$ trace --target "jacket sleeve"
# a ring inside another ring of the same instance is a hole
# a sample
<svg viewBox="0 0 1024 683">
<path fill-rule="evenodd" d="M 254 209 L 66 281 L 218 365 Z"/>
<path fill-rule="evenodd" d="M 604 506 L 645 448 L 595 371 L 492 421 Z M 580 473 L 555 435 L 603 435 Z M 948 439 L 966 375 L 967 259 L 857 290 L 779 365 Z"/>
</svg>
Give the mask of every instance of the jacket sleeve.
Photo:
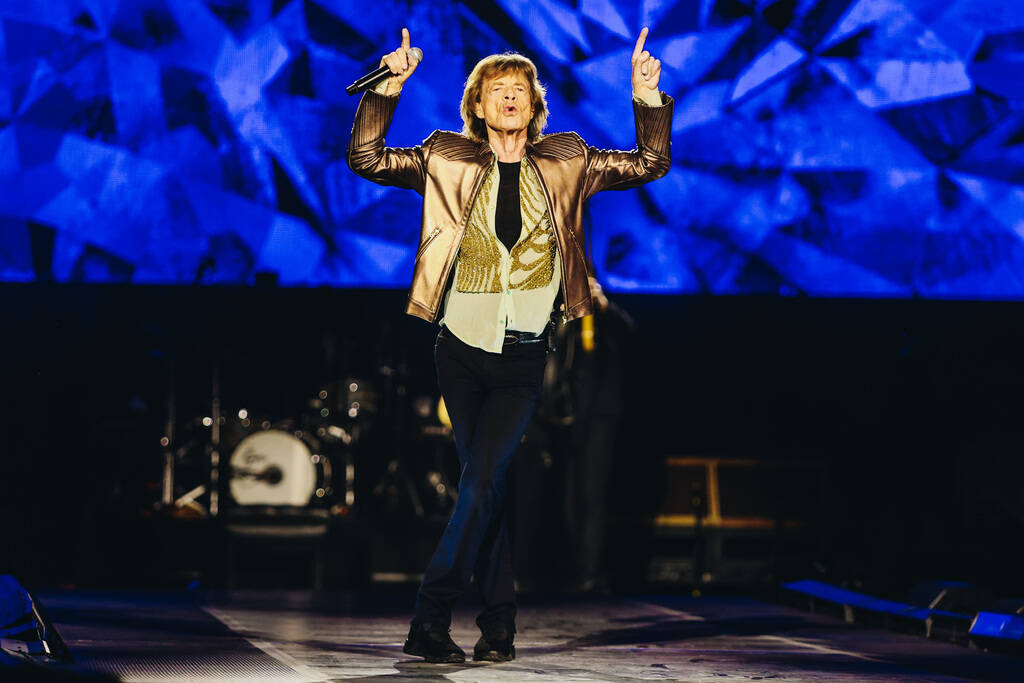
<svg viewBox="0 0 1024 683">
<path fill-rule="evenodd" d="M 670 96 L 662 92 L 663 105 L 659 106 L 649 106 L 634 99 L 633 104 L 635 120 L 637 147 L 630 151 L 601 150 L 593 147 L 588 148 L 587 168 L 584 185 L 585 197 L 589 198 L 600 191 L 609 189 L 620 190 L 631 188 L 662 177 L 668 172 L 671 160 L 671 125 L 674 102 Z"/>
<path fill-rule="evenodd" d="M 423 145 L 407 148 L 386 147 L 384 139 L 400 96 L 387 96 L 369 90 L 364 93 L 357 109 L 347 152 L 347 162 L 352 171 L 362 177 L 382 185 L 396 186 L 417 191 L 422 195 L 425 187 L 426 166 L 424 148 L 430 138 Z"/>
</svg>

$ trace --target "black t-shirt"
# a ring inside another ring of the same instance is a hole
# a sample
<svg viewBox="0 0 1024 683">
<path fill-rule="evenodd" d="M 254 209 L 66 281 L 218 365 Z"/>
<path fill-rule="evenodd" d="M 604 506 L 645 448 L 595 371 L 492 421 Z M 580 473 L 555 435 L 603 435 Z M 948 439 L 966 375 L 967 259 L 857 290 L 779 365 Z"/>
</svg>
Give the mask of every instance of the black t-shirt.
<svg viewBox="0 0 1024 683">
<path fill-rule="evenodd" d="M 498 161 L 499 181 L 495 218 L 495 228 L 497 237 L 506 247 L 510 252 L 518 241 L 522 230 L 522 219 L 520 199 L 520 186 L 519 182 L 521 166 L 521 162 L 508 163 Z"/>
</svg>

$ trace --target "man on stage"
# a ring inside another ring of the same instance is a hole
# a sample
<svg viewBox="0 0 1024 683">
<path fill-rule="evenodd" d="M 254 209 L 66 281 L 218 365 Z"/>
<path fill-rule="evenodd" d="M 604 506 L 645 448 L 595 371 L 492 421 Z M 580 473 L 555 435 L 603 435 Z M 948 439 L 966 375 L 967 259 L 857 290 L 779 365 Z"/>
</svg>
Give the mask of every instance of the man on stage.
<svg viewBox="0 0 1024 683">
<path fill-rule="evenodd" d="M 424 197 L 421 235 L 406 312 L 441 325 L 434 350 L 439 386 L 451 420 L 462 471 L 457 504 L 424 575 L 404 652 L 435 662 L 464 662 L 465 654 L 449 637 L 452 607 L 475 577 L 485 608 L 476 620 L 482 634 L 474 648 L 475 661 L 513 660 L 516 607 L 505 514 L 506 475 L 510 461 L 536 407 L 542 383 L 551 313 L 557 308 L 568 321 L 592 312 L 582 221 L 584 200 L 604 189 L 628 189 L 661 177 L 669 170 L 672 99 L 658 90 L 660 62 L 643 49 L 648 30 L 642 29 L 632 55 L 632 90 L 638 147 L 630 152 L 590 148 L 575 133 L 542 134 L 549 113 L 534 63 L 519 54 L 492 55 L 479 61 L 466 81 L 461 110 L 464 126 L 461 134 L 436 130 L 419 147 L 386 148 L 384 140 L 404 83 L 419 65 L 410 54 L 410 32 L 403 28 L 401 46 L 381 59 L 393 75 L 363 96 L 356 114 L 347 156 L 352 171 L 376 183 L 413 189 Z"/>
</svg>

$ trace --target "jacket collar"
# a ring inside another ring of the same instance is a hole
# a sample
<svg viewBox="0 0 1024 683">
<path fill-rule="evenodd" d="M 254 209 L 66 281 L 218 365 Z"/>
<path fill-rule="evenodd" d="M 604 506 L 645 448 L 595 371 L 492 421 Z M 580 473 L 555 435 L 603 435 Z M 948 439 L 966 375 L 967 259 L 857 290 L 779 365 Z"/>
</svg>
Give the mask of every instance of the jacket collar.
<svg viewBox="0 0 1024 683">
<path fill-rule="evenodd" d="M 482 158 L 486 158 L 490 155 L 494 154 L 493 150 L 487 140 L 484 140 L 476 143 L 478 156 Z M 535 154 L 536 150 L 535 143 L 528 141 L 526 144 L 524 157 L 528 155 L 531 156 Z"/>
</svg>

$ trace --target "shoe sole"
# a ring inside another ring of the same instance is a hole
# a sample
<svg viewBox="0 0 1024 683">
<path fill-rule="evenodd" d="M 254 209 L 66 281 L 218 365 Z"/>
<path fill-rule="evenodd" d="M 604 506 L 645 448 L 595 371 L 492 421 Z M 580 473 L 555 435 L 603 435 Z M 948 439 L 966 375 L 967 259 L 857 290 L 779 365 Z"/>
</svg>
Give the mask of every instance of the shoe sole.
<svg viewBox="0 0 1024 683">
<path fill-rule="evenodd" d="M 403 652 L 410 655 L 421 657 L 428 663 L 465 663 L 465 656 L 457 653 L 450 653 L 443 657 L 432 657 L 421 651 L 416 650 L 407 646 L 403 646 Z"/>
<path fill-rule="evenodd" d="M 514 647 L 508 656 L 502 654 L 495 650 L 491 650 L 479 653 L 475 652 L 473 657 L 473 661 L 483 661 L 499 663 L 511 661 L 515 659 L 515 652 Z"/>
</svg>

